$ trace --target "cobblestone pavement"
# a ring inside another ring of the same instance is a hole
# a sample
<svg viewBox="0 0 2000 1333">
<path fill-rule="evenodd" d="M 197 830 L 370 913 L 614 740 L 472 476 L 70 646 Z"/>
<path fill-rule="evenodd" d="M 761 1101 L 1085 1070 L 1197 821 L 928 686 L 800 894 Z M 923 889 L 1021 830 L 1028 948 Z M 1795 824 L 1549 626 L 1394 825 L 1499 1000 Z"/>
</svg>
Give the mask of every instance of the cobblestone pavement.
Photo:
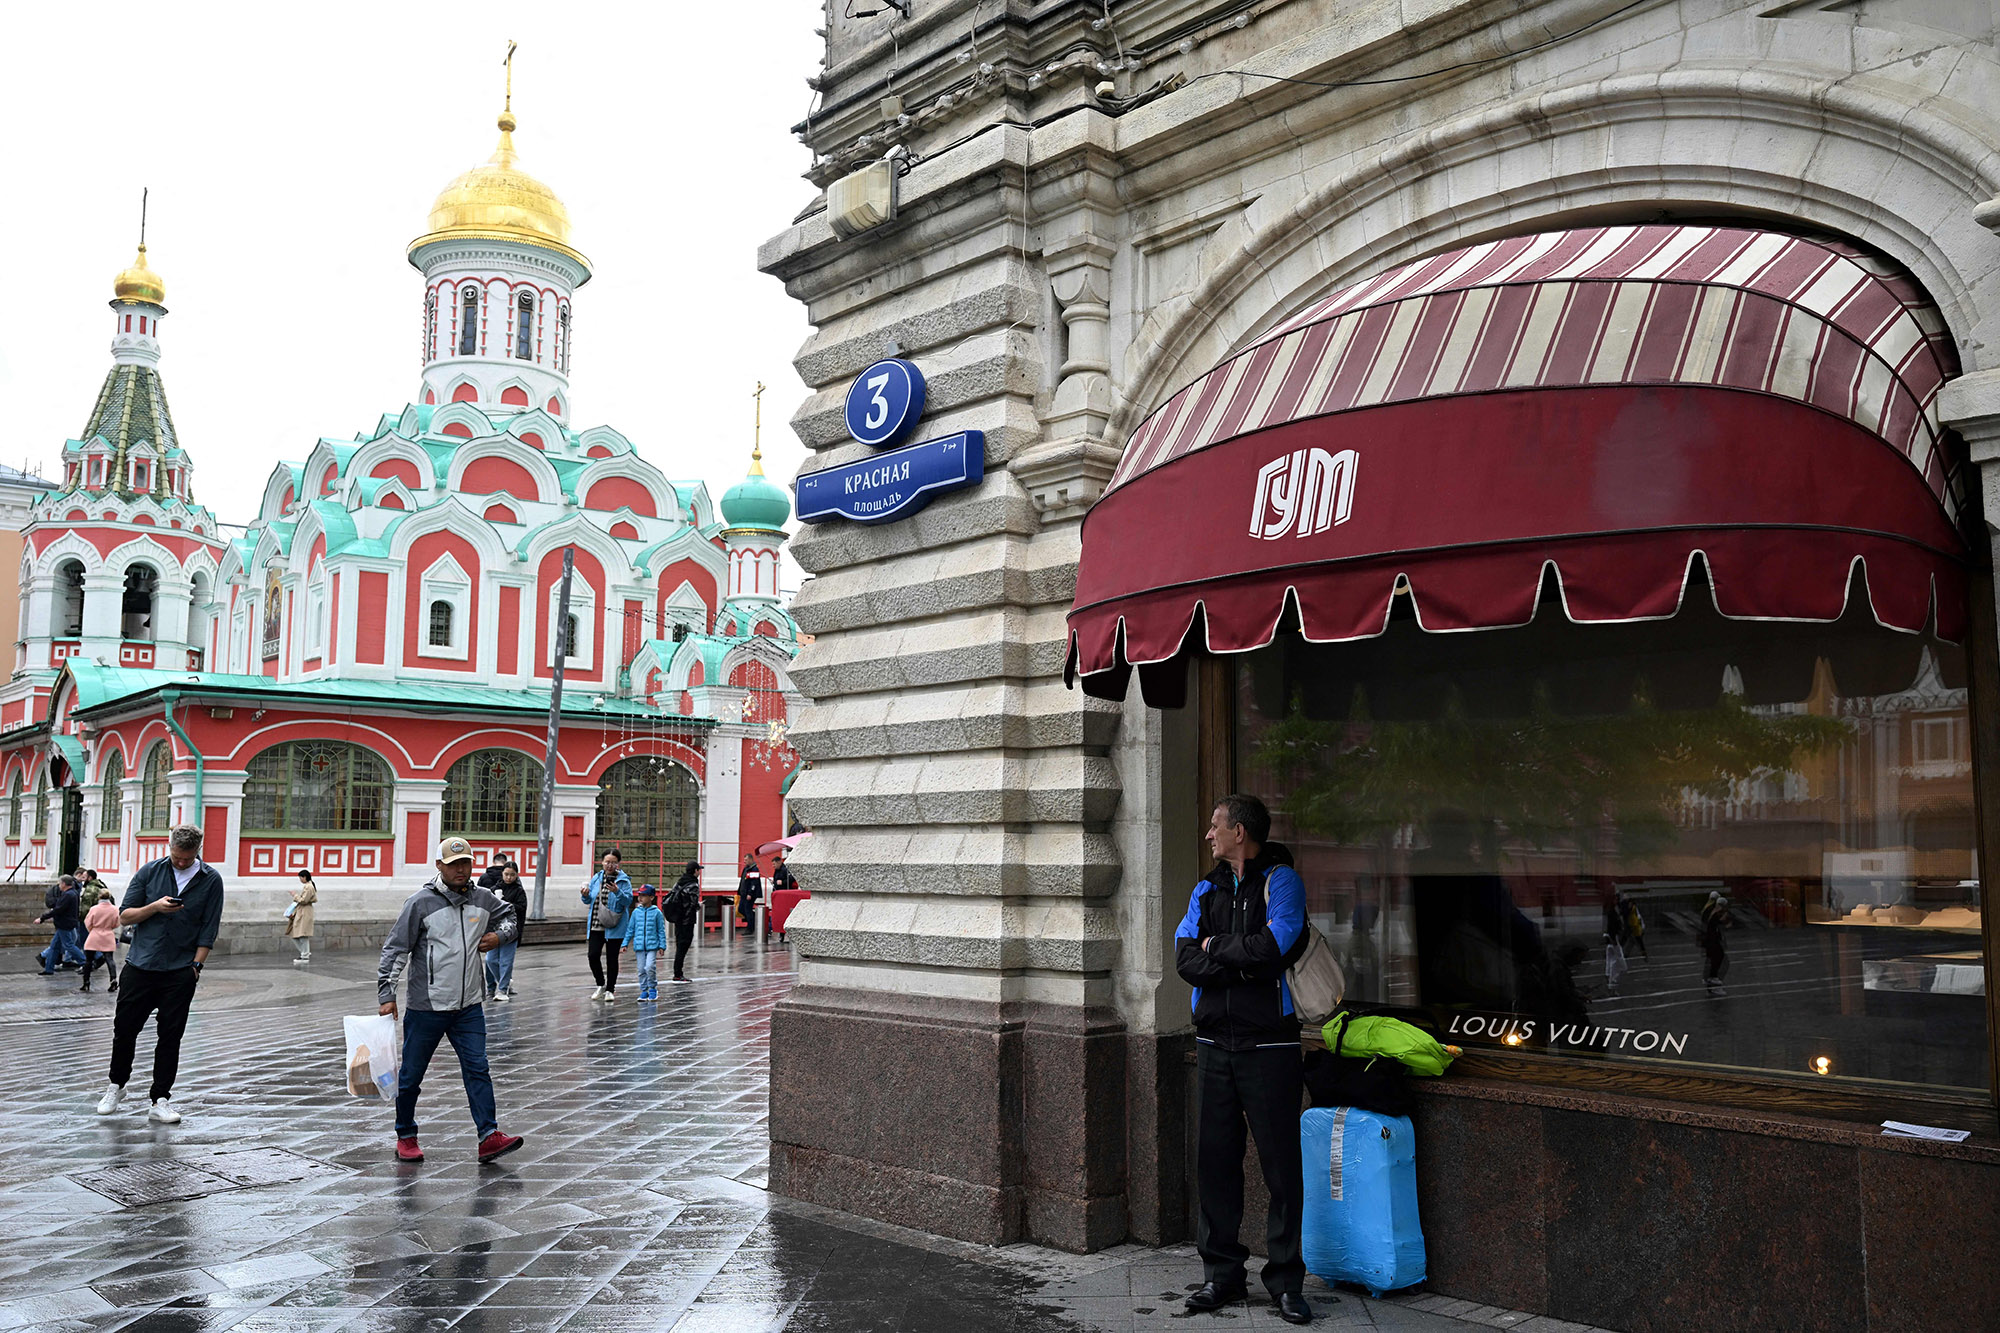
<svg viewBox="0 0 2000 1333">
<path fill-rule="evenodd" d="M 657 1004 L 595 1005 L 579 949 L 546 947 L 520 953 L 516 1003 L 489 1007 L 490 1049 L 503 1127 L 528 1139 L 522 1151 L 480 1168 L 452 1055 L 441 1047 L 420 1106 L 428 1162 L 409 1166 L 392 1160 L 391 1108 L 344 1092 L 340 1016 L 373 1012 L 373 958 L 323 953 L 305 968 L 268 954 L 220 959 L 200 986 L 175 1097 L 186 1121 L 173 1129 L 147 1124 L 142 1101 L 152 1034 L 142 1037 L 129 1108 L 104 1119 L 91 1114 L 109 1051 L 111 996 L 32 974 L 31 950 L 0 952 L 0 1137 L 0 1329 L 71 1330 L 597 1330 L 840 1330 L 1100 1330 L 1280 1326 L 1268 1305 L 1188 1320 L 1178 1302 L 1200 1272 L 1190 1250 L 1129 1247 L 1081 1258 L 1023 1245 L 996 1250 L 950 1242 L 767 1196 L 767 1015 L 792 982 L 788 950 L 742 942 L 698 951 L 695 986 L 664 988 Z M 1380 1302 L 1314 1285 L 1324 1326 L 1413 1330 L 1524 1327 L 1547 1333 L 1576 1327 L 1424 1296 Z M 190 1196 L 128 1206 L 100 1191 L 140 1177 L 159 1194 Z"/>
</svg>

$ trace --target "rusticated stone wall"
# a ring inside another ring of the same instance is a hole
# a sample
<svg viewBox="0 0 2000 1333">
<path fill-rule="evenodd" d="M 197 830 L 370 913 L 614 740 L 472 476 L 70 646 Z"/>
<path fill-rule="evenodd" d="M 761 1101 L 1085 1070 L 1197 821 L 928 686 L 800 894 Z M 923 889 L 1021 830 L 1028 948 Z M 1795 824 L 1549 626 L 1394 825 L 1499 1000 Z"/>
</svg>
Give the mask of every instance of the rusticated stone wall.
<svg viewBox="0 0 2000 1333">
<path fill-rule="evenodd" d="M 819 469 L 867 454 L 844 437 L 840 403 L 855 373 L 886 354 L 913 357 L 931 383 L 924 437 L 975 427 L 987 433 L 986 482 L 886 526 L 822 525 L 793 543 L 810 579 L 793 609 L 812 635 L 792 678 L 815 702 L 794 737 L 811 762 L 792 798 L 820 835 L 798 859 L 815 897 L 792 918 L 801 985 L 773 1018 L 773 1186 L 801 1197 L 976 1240 L 1035 1239 L 1076 1249 L 1185 1234 L 1186 991 L 1170 969 L 1170 935 L 1200 865 L 1191 720 L 1087 700 L 1060 680 L 1080 523 L 1132 428 L 1182 384 L 1321 295 L 1403 259 L 1489 237 L 1584 222 L 1741 217 L 1843 234 L 1893 257 L 1925 284 L 1950 323 L 1969 374 L 1947 406 L 1968 428 L 2000 421 L 2000 242 L 1994 235 L 2000 81 L 1990 6 L 1953 1 L 1519 0 L 1129 0 L 1108 6 L 1023 0 L 915 0 L 910 16 L 827 7 L 827 57 L 807 137 L 821 186 L 898 145 L 907 150 L 896 221 L 844 241 L 813 211 L 764 244 L 759 263 L 807 307 L 815 330 L 796 360 L 813 393 L 792 419 Z"/>
</svg>

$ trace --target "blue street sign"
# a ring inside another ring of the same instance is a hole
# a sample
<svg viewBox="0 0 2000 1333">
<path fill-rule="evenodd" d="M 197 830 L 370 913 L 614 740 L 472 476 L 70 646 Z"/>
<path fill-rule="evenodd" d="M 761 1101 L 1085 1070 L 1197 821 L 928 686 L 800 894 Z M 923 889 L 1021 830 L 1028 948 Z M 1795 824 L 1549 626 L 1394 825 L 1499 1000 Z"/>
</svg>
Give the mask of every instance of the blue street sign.
<svg viewBox="0 0 2000 1333">
<path fill-rule="evenodd" d="M 905 446 L 858 462 L 800 476 L 797 485 L 797 518 L 812 524 L 840 517 L 863 523 L 881 523 L 904 517 L 923 507 L 935 495 L 977 484 L 983 479 L 984 443 L 982 431 L 973 430 Z"/>
<path fill-rule="evenodd" d="M 913 430 L 924 409 L 926 393 L 924 377 L 913 363 L 904 359 L 886 359 L 866 368 L 851 387 L 845 403 L 845 424 L 856 441 L 882 448 L 899 442 Z"/>
</svg>

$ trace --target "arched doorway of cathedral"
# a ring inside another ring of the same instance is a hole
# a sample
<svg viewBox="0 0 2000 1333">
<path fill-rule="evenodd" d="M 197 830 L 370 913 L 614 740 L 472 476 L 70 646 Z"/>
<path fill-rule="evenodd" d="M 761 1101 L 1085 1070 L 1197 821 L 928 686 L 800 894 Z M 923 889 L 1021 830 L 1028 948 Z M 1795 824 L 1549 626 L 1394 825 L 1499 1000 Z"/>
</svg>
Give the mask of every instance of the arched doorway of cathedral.
<svg viewBox="0 0 2000 1333">
<path fill-rule="evenodd" d="M 676 762 L 659 756 L 639 755 L 621 760 L 606 772 L 597 798 L 596 849 L 599 856 L 616 848 L 634 887 L 650 882 L 664 891 L 678 878 L 686 863 L 698 856 L 700 789 L 694 774 Z"/>
</svg>

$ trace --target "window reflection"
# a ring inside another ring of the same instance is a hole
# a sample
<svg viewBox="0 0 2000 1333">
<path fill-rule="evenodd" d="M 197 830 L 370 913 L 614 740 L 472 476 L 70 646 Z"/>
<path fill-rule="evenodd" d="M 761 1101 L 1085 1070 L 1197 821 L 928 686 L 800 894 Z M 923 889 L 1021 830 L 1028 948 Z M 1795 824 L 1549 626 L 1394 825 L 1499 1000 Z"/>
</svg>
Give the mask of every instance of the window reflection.
<svg viewBox="0 0 2000 1333">
<path fill-rule="evenodd" d="M 1824 1058 L 1832 1075 L 1984 1089 L 1984 989 L 1965 664 L 1958 646 L 1878 628 L 1858 582 L 1849 618 L 1832 626 L 1725 621 L 1698 584 L 1674 621 L 1576 627 L 1549 601 L 1528 628 L 1473 634 L 1424 634 L 1404 608 L 1378 640 L 1314 646 L 1292 635 L 1238 660 L 1236 706 L 1241 785 L 1267 795 L 1308 886 L 1309 911 L 1346 961 L 1353 1001 L 1426 1011 L 1454 1040 L 1807 1074 Z"/>
</svg>

